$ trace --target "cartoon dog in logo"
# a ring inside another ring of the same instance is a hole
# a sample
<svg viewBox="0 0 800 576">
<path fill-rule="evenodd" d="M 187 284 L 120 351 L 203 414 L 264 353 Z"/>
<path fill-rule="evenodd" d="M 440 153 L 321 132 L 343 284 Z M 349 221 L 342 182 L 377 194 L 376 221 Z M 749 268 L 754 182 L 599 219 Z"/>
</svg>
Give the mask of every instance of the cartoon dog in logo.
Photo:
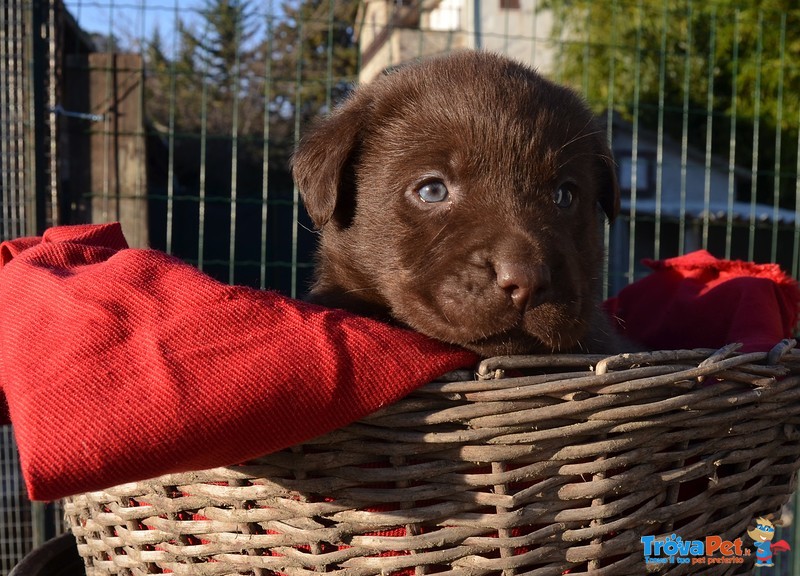
<svg viewBox="0 0 800 576">
<path fill-rule="evenodd" d="M 748 531 L 747 533 L 754 542 L 754 546 L 756 549 L 756 567 L 770 567 L 775 565 L 772 561 L 773 556 L 773 552 L 790 551 L 790 546 L 784 539 L 777 542 L 772 542 L 775 535 L 775 527 L 771 521 L 762 517 L 756 518 L 756 525 L 754 529 Z"/>
</svg>

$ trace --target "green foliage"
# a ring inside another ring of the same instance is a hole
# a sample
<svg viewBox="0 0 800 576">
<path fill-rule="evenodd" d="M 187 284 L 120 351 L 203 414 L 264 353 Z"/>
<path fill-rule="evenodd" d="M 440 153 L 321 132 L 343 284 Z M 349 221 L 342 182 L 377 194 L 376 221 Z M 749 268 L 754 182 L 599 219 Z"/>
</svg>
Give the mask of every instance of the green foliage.
<svg viewBox="0 0 800 576">
<path fill-rule="evenodd" d="M 598 111 L 611 107 L 629 117 L 637 115 L 645 128 L 662 128 L 676 139 L 687 138 L 690 144 L 703 149 L 709 127 L 715 153 L 726 158 L 730 152 L 732 129 L 736 142 L 736 162 L 749 170 L 754 154 L 758 154 L 757 179 L 760 200 L 772 202 L 776 165 L 781 175 L 779 185 L 783 203 L 792 205 L 797 182 L 787 175 L 796 169 L 798 123 L 800 119 L 800 66 L 800 5 L 792 0 L 709 1 L 675 0 L 612 0 L 606 3 L 589 0 L 545 0 L 539 7 L 554 10 L 558 25 L 553 35 L 564 44 L 556 67 L 563 80 L 583 91 Z"/>
<path fill-rule="evenodd" d="M 270 131 L 273 139 L 280 141 L 294 141 L 296 130 L 318 115 L 326 113 L 348 93 L 357 79 L 358 49 L 354 39 L 354 25 L 358 3 L 350 0 L 291 0 L 281 4 L 281 18 L 270 20 L 269 33 L 259 49 L 265 56 L 256 63 L 256 75 L 267 79 L 266 89 L 269 94 Z"/>
<path fill-rule="evenodd" d="M 300 2 L 284 2 L 282 6 L 283 17 L 277 24 L 271 53 L 274 74 L 279 78 L 292 79 L 279 96 L 284 99 L 281 104 L 299 103 L 301 119 L 306 120 L 329 107 L 347 93 L 357 78 L 358 52 L 353 37 L 358 2 L 343 0 L 307 0 Z"/>
</svg>

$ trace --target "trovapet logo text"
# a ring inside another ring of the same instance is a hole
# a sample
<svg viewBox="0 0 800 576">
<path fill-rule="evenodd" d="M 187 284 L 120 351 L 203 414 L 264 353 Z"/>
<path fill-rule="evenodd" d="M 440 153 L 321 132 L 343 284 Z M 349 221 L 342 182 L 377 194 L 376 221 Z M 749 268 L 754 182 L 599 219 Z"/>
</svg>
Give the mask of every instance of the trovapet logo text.
<svg viewBox="0 0 800 576">
<path fill-rule="evenodd" d="M 662 540 L 658 540 L 653 536 L 645 536 L 640 539 L 644 547 L 644 555 L 646 564 L 743 564 L 745 558 L 751 555 L 751 551 L 743 545 L 742 539 L 738 538 L 732 541 L 723 539 L 719 536 L 707 536 L 702 540 L 684 540 L 679 536 L 673 534 Z"/>
</svg>

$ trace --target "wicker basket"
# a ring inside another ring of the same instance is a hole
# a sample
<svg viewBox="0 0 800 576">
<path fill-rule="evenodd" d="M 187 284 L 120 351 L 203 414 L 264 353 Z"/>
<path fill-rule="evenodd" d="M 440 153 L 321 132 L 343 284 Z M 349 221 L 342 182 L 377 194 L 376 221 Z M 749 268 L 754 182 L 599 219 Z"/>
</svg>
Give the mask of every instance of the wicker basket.
<svg viewBox="0 0 800 576">
<path fill-rule="evenodd" d="M 708 350 L 658 352 L 614 357 L 578 356 L 505 357 L 483 361 L 476 374 L 458 373 L 423 387 L 405 399 L 364 420 L 300 446 L 238 466 L 166 476 L 67 499 L 66 512 L 89 575 L 162 573 L 211 575 L 234 574 L 521 574 L 544 575 L 669 573 L 738 574 L 751 572 L 754 556 L 738 564 L 645 564 L 641 536 L 678 534 L 685 540 L 717 535 L 728 541 L 742 538 L 755 517 L 776 513 L 793 493 L 800 457 L 800 355 L 785 341 L 769 354 L 738 354 L 732 346 L 716 352 Z"/>
</svg>

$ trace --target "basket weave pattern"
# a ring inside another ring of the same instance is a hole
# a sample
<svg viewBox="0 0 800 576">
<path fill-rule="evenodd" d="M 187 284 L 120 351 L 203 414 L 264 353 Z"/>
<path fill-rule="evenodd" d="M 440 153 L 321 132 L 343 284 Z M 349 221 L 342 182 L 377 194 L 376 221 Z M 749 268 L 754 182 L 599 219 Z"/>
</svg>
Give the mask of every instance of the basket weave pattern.
<svg viewBox="0 0 800 576">
<path fill-rule="evenodd" d="M 452 373 L 366 419 L 302 445 L 239 466 L 165 476 L 69 498 L 64 506 L 90 576 L 171 572 L 177 574 L 453 574 L 642 574 L 646 572 L 640 536 L 679 534 L 685 539 L 717 534 L 728 540 L 743 537 L 754 517 L 776 512 L 792 494 L 800 459 L 800 355 L 785 342 L 770 354 L 736 354 L 735 349 L 656 352 L 610 358 L 577 355 L 497 358 L 482 362 L 476 374 Z M 750 564 L 703 566 L 702 574 L 749 573 Z M 686 574 L 698 568 L 667 564 L 663 573 Z"/>
</svg>

